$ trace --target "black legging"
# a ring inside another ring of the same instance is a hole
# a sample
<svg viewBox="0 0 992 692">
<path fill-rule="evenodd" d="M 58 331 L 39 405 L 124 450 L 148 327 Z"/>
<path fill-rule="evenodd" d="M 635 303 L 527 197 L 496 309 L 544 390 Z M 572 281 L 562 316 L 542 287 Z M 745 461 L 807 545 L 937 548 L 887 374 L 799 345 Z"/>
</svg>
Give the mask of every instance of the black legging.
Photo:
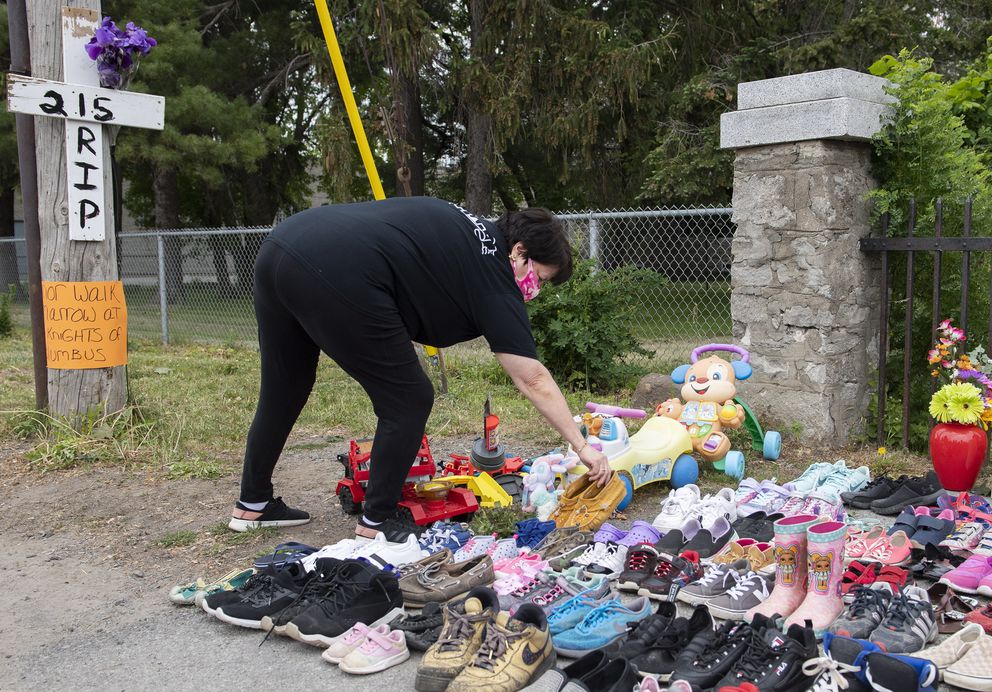
<svg viewBox="0 0 992 692">
<path fill-rule="evenodd" d="M 319 352 L 323 351 L 362 386 L 370 398 L 378 420 L 365 499 L 364 515 L 374 522 L 393 517 L 406 478 L 416 456 L 433 403 L 434 389 L 421 365 L 392 297 L 381 286 L 344 284 L 354 278 L 347 265 L 361 259 L 349 257 L 337 271 L 319 272 L 269 240 L 262 245 L 256 261 L 254 283 L 261 363 L 261 389 L 256 414 L 249 430 L 241 486 L 242 502 L 262 502 L 273 498 L 272 476 L 274 467 L 292 428 L 308 398 L 315 381 Z"/>
</svg>

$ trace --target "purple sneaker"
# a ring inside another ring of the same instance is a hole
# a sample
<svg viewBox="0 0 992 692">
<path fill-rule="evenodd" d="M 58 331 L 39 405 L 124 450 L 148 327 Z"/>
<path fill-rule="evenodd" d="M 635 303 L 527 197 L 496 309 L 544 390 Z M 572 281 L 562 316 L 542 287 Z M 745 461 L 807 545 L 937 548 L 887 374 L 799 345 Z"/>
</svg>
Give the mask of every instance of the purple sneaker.
<svg viewBox="0 0 992 692">
<path fill-rule="evenodd" d="M 611 542 L 616 543 L 622 542 L 627 535 L 627 532 L 608 523 L 604 523 L 594 536 L 594 542 L 599 543 L 607 543 Z"/>
<path fill-rule="evenodd" d="M 624 538 L 619 541 L 620 545 L 630 547 L 644 543 L 653 544 L 657 542 L 661 537 L 661 533 L 650 524 L 644 521 L 638 520 L 633 523 L 630 530 Z"/>
</svg>

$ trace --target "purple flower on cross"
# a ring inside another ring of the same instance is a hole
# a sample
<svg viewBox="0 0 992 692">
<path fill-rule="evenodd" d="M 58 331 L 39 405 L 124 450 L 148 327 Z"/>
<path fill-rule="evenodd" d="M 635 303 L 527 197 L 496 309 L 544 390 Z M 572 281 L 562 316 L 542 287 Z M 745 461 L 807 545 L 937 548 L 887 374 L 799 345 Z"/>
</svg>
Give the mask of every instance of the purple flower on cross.
<svg viewBox="0 0 992 692">
<path fill-rule="evenodd" d="M 147 55 L 158 42 L 148 35 L 146 31 L 131 22 L 127 23 L 125 29 L 120 29 L 109 17 L 105 17 L 87 45 L 86 50 L 89 57 L 96 62 L 102 87 L 119 89 L 125 88 L 137 66 L 137 57 Z"/>
</svg>

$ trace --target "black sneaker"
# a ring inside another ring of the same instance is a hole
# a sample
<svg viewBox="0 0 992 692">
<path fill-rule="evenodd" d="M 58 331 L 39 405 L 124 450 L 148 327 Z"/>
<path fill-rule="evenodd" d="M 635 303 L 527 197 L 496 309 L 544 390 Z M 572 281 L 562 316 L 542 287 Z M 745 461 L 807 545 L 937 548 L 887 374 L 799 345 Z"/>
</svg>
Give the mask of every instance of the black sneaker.
<svg viewBox="0 0 992 692">
<path fill-rule="evenodd" d="M 925 475 L 907 479 L 895 488 L 889 496 L 874 500 L 869 505 L 870 509 L 876 513 L 884 515 L 897 515 L 908 505 L 921 506 L 935 504 L 938 498 L 946 494 L 946 491 L 942 488 L 935 472 L 931 471 Z"/>
<path fill-rule="evenodd" d="M 679 556 L 671 558 L 664 555 L 659 556 L 652 574 L 642 581 L 637 593 L 641 596 L 645 596 L 653 600 L 674 601 L 679 590 L 687 584 L 697 580 L 703 576 L 703 571 L 697 554 L 692 552 L 686 552 Z"/>
<path fill-rule="evenodd" d="M 318 558 L 314 564 L 312 577 L 292 602 L 287 604 L 280 610 L 262 617 L 260 623 L 260 628 L 265 631 L 281 635 L 285 634 L 286 625 L 295 617 L 308 609 L 329 592 L 335 590 L 337 583 L 338 574 L 347 564 L 356 563 L 361 568 L 373 573 L 379 570 L 370 564 L 353 560 L 340 560 L 336 558 Z M 350 571 L 356 568 L 350 566 Z"/>
<path fill-rule="evenodd" d="M 682 680 L 691 683 L 693 688 L 709 689 L 730 672 L 745 653 L 754 632 L 763 632 L 768 622 L 767 618 L 759 613 L 755 615 L 751 624 L 727 620 L 716 632 L 701 632 L 694 641 L 701 640 L 704 644 L 701 651 L 693 658 L 680 658 L 671 676 L 670 681 Z"/>
<path fill-rule="evenodd" d="M 660 681 L 668 681 L 678 664 L 686 660 L 691 660 L 694 656 L 692 652 L 687 650 L 689 645 L 700 633 L 712 630 L 713 621 L 705 605 L 697 606 L 690 618 L 677 618 L 667 630 L 663 632 L 640 654 L 630 659 L 642 675 L 656 675 Z"/>
<path fill-rule="evenodd" d="M 656 612 L 647 618 L 629 625 L 630 629 L 626 637 L 608 647 L 604 650 L 612 657 L 621 656 L 629 660 L 634 658 L 648 649 L 658 637 L 668 630 L 676 619 L 677 611 L 676 605 L 671 602 L 661 602 Z"/>
<path fill-rule="evenodd" d="M 299 562 L 293 562 L 280 569 L 269 567 L 250 578 L 242 592 L 221 592 L 207 597 L 202 603 L 203 610 L 230 624 L 253 629 L 261 629 L 261 621 L 263 617 L 276 613 L 294 601 L 312 578 L 313 573 L 307 572 Z"/>
<path fill-rule="evenodd" d="M 375 539 L 377 534 L 383 534 L 387 541 L 401 543 L 406 542 L 410 535 L 419 536 L 423 529 L 408 521 L 395 517 L 389 518 L 374 525 L 368 522 L 363 514 L 359 519 L 355 532 L 358 537 L 362 538 Z"/>
<path fill-rule="evenodd" d="M 912 691 L 937 687 L 938 669 L 931 661 L 921 657 L 899 656 L 888 655 L 882 652 L 872 652 L 865 657 L 865 674 L 873 689 L 880 690 L 901 690 Z M 974 677 L 975 682 L 983 686 L 988 684 L 989 677 Z M 940 689 L 944 689 L 947 685 L 940 685 Z"/>
<path fill-rule="evenodd" d="M 740 538 L 751 538 L 759 542 L 771 542 L 774 536 L 774 522 L 784 517 L 783 513 L 775 513 L 768 515 L 762 512 L 761 512 L 739 519 L 731 525 Z"/>
<path fill-rule="evenodd" d="M 392 572 L 377 570 L 370 575 L 369 570 L 358 561 L 348 560 L 337 573 L 336 588 L 326 593 L 309 608 L 286 625 L 285 634 L 296 640 L 316 646 L 330 647 L 356 624 L 360 622 L 372 628 L 388 623 L 403 614 L 403 598 L 396 575 Z"/>
<path fill-rule="evenodd" d="M 571 686 L 577 689 L 595 690 L 601 692 L 627 692 L 639 685 L 640 679 L 637 669 L 628 661 L 623 658 L 615 658 L 606 665 L 580 679 L 581 686 Z"/>
<path fill-rule="evenodd" d="M 625 560 L 624 570 L 618 575 L 616 588 L 621 591 L 627 591 L 636 593 L 644 579 L 651 575 L 658 559 L 658 554 L 652 546 L 644 545 L 629 550 Z"/>
<path fill-rule="evenodd" d="M 390 628 L 403 631 L 409 648 L 418 651 L 426 651 L 439 637 L 443 624 L 443 617 L 439 603 L 431 601 L 425 604 L 420 613 L 415 615 L 407 615 L 399 618 L 390 623 Z"/>
<path fill-rule="evenodd" d="M 732 540 L 739 538 L 726 519 L 720 516 L 709 529 L 700 529 L 683 547 L 682 552 L 691 551 L 698 553 L 700 559 L 709 559 L 716 555 Z"/>
<path fill-rule="evenodd" d="M 228 525 L 231 530 L 242 532 L 268 527 L 284 527 L 301 525 L 309 523 L 311 517 L 307 512 L 289 507 L 283 501 L 280 496 L 269 501 L 259 517 L 253 520 L 241 519 L 232 517 Z M 254 512 L 239 502 L 234 506 L 238 509 L 248 512 Z"/>
<path fill-rule="evenodd" d="M 844 504 L 856 509 L 868 509 L 873 501 L 885 498 L 892 494 L 897 487 L 908 480 L 909 476 L 903 475 L 897 479 L 893 479 L 883 474 L 872 481 L 866 486 L 859 490 L 850 492 L 843 492 L 840 496 Z"/>
<path fill-rule="evenodd" d="M 805 661 L 817 657 L 818 653 L 816 638 L 812 628 L 793 623 L 785 634 L 775 627 L 769 626 L 762 632 L 753 629 L 747 650 L 734 667 L 715 687 L 738 686 L 745 682 L 750 682 L 761 692 L 797 692 L 808 689 L 811 680 L 803 671 Z"/>
</svg>

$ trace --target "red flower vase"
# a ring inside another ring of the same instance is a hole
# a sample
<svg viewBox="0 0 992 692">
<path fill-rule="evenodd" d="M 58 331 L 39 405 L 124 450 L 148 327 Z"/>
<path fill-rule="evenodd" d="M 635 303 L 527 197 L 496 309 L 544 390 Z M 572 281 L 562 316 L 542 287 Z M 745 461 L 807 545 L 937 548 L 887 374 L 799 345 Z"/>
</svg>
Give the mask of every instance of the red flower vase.
<svg viewBox="0 0 992 692">
<path fill-rule="evenodd" d="M 967 425 L 956 423 L 939 423 L 931 430 L 929 444 L 932 463 L 943 488 L 952 491 L 970 491 L 976 482 L 986 455 L 988 441 L 985 432 L 978 425 Z"/>
</svg>

